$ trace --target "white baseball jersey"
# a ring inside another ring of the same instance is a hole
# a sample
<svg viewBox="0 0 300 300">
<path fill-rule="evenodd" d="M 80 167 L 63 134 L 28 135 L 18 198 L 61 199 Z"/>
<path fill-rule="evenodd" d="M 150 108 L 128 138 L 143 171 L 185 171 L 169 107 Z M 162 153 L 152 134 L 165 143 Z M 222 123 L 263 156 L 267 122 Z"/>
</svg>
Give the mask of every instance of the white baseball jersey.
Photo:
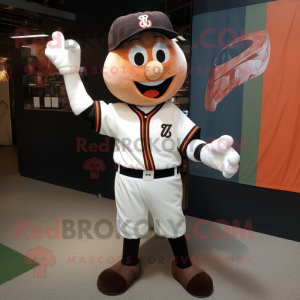
<svg viewBox="0 0 300 300">
<path fill-rule="evenodd" d="M 181 157 L 178 149 L 184 152 L 188 144 L 194 136 L 200 137 L 200 128 L 193 123 L 178 107 L 170 102 L 164 102 L 154 107 L 148 112 L 143 109 L 136 106 L 124 103 L 107 104 L 103 101 L 96 101 L 95 104 L 96 111 L 95 116 L 95 131 L 107 136 L 115 138 L 114 159 L 115 163 L 127 168 L 150 170 L 166 169 L 181 165 Z"/>
</svg>

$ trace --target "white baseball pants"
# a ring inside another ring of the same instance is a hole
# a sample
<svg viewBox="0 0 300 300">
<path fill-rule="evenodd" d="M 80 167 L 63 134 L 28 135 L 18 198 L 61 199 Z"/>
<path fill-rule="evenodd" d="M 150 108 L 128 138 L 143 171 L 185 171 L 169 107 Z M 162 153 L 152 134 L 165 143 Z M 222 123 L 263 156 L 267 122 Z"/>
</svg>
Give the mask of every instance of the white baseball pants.
<svg viewBox="0 0 300 300">
<path fill-rule="evenodd" d="M 173 176 L 156 179 L 149 181 L 145 181 L 142 179 L 125 176 L 117 172 L 115 182 L 115 193 L 117 212 L 117 232 L 122 236 L 129 239 L 134 239 L 139 238 L 147 234 L 149 230 L 148 211 L 152 214 L 154 222 L 154 229 L 157 235 L 169 238 L 176 238 L 185 234 L 186 230 L 186 223 L 182 208 L 182 184 L 180 172 Z"/>
</svg>

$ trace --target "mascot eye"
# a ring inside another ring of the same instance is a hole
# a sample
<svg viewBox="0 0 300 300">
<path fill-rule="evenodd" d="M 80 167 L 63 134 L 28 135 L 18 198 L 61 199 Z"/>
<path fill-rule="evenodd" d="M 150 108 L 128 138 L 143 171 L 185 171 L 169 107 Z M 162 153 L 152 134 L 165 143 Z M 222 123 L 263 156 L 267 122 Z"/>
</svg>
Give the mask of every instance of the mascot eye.
<svg viewBox="0 0 300 300">
<path fill-rule="evenodd" d="M 134 46 L 129 52 L 129 60 L 133 65 L 140 66 L 145 65 L 148 60 L 148 56 L 146 51 L 143 47 L 139 46 Z"/>
<path fill-rule="evenodd" d="M 158 61 L 162 63 L 164 63 L 168 61 L 170 57 L 170 53 L 169 50 L 165 44 L 161 43 L 158 43 L 154 45 L 152 52 L 153 59 Z"/>
</svg>

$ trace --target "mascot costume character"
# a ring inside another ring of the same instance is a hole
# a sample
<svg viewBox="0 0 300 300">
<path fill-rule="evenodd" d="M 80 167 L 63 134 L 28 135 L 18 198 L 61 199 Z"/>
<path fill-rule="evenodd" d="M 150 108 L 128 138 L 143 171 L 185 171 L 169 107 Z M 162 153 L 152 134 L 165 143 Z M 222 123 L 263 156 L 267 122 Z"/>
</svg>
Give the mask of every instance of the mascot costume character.
<svg viewBox="0 0 300 300">
<path fill-rule="evenodd" d="M 54 32 L 45 53 L 59 71 L 63 75 L 71 107 L 75 115 L 79 115 L 92 122 L 96 133 L 115 138 L 114 160 L 118 167 L 115 180 L 115 196 L 117 211 L 117 231 L 124 238 L 122 259 L 118 263 L 100 273 L 97 283 L 98 289 L 105 294 L 114 295 L 124 293 L 139 276 L 141 271 L 141 262 L 138 257 L 140 238 L 148 233 L 148 210 L 153 215 L 155 233 L 168 239 L 175 258 L 171 266 L 173 277 L 192 295 L 198 297 L 208 297 L 213 291 L 213 283 L 211 277 L 203 270 L 191 263 L 185 238 L 186 224 L 182 209 L 182 187 L 181 176 L 177 168 L 182 163 L 179 150 L 186 153 L 189 159 L 203 163 L 222 172 L 224 177 L 230 178 L 238 171 L 239 155 L 231 146 L 233 142 L 232 137 L 226 135 L 208 144 L 200 139 L 200 128 L 196 125 L 176 106 L 168 101 L 181 87 L 186 77 L 187 63 L 183 52 L 173 39 L 178 35 L 173 29 L 168 17 L 163 13 L 146 11 L 123 16 L 115 20 L 110 29 L 108 39 L 109 52 L 104 65 L 104 80 L 110 92 L 124 102 L 107 105 L 104 101 L 93 101 L 86 92 L 78 72 L 80 65 L 80 45 L 73 40 L 65 40 L 61 32 Z"/>
</svg>

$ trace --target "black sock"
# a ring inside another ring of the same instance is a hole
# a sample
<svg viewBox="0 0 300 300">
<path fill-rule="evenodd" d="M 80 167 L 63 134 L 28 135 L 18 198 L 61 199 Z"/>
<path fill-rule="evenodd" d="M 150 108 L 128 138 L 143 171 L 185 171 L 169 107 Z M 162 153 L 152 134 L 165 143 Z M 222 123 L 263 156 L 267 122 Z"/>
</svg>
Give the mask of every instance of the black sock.
<svg viewBox="0 0 300 300">
<path fill-rule="evenodd" d="M 174 239 L 170 238 L 168 240 L 172 248 L 174 256 L 174 262 L 178 267 L 183 269 L 186 268 L 190 267 L 192 265 L 190 260 L 188 252 L 187 243 L 184 235 L 180 237 Z"/>
<path fill-rule="evenodd" d="M 124 238 L 123 245 L 123 252 L 122 261 L 121 261 L 123 265 L 132 266 L 136 265 L 139 262 L 138 253 L 140 241 L 140 238 L 136 239 L 128 239 Z"/>
</svg>

